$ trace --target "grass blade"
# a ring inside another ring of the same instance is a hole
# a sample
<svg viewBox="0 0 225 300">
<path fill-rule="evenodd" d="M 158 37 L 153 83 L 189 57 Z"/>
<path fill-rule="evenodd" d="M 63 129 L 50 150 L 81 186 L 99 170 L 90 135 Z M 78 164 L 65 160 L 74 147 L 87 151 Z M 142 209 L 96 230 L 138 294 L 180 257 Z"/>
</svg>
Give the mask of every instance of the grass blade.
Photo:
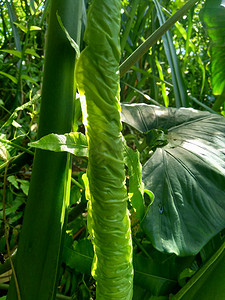
<svg viewBox="0 0 225 300">
<path fill-rule="evenodd" d="M 149 38 L 134 51 L 120 66 L 120 75 L 121 77 L 139 60 L 149 49 L 151 47 L 161 38 L 163 34 L 173 26 L 182 16 L 186 14 L 189 9 L 197 2 L 200 0 L 190 0 L 181 8 L 170 18 L 161 26 L 151 35 L 150 34 Z"/>
<path fill-rule="evenodd" d="M 18 30 L 14 23 L 14 22 L 18 21 L 17 20 L 16 16 L 13 10 L 9 1 L 6 1 L 6 6 L 7 4 L 8 11 L 10 22 L 11 27 L 13 32 L 13 34 L 15 41 L 16 48 L 18 51 L 22 51 L 20 38 Z"/>
<path fill-rule="evenodd" d="M 133 21 L 135 14 L 136 11 L 139 4 L 140 0 L 134 0 L 134 2 L 132 6 L 132 9 L 131 9 L 128 21 L 127 21 L 125 29 L 121 38 L 121 53 L 123 53 L 124 48 L 130 31 L 132 26 Z"/>
<path fill-rule="evenodd" d="M 186 88 L 184 82 L 178 61 L 175 48 L 173 42 L 172 37 L 169 31 L 167 31 L 162 37 L 165 51 L 171 70 L 172 75 L 172 79 L 174 87 L 175 99 L 177 109 L 178 108 L 182 106 L 186 107 L 188 104 Z M 165 22 L 165 18 L 162 11 L 159 3 L 158 0 L 152 0 L 155 4 L 159 21 L 160 25 L 162 26 Z"/>
<path fill-rule="evenodd" d="M 159 74 L 159 76 L 161 80 L 162 95 L 164 100 L 164 104 L 167 108 L 169 105 L 169 98 L 166 92 L 166 87 L 164 81 L 164 77 L 163 73 L 162 68 L 156 56 L 155 59 L 156 64 Z"/>
</svg>

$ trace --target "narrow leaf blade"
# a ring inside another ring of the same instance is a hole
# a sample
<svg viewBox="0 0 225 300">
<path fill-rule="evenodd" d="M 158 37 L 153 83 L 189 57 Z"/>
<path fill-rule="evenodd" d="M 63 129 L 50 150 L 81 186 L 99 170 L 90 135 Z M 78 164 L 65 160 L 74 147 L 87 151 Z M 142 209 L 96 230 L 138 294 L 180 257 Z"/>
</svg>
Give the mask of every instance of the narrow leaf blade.
<svg viewBox="0 0 225 300">
<path fill-rule="evenodd" d="M 178 61 L 175 49 L 170 31 L 167 31 L 162 37 L 165 51 L 171 70 L 175 96 L 176 106 L 177 107 L 182 107 L 180 106 L 186 107 L 188 106 L 187 99 L 187 94 L 186 89 L 182 75 Z M 160 25 L 162 26 L 166 21 L 162 11 L 159 3 L 158 0 L 153 0 L 155 4 L 159 21 Z"/>
</svg>

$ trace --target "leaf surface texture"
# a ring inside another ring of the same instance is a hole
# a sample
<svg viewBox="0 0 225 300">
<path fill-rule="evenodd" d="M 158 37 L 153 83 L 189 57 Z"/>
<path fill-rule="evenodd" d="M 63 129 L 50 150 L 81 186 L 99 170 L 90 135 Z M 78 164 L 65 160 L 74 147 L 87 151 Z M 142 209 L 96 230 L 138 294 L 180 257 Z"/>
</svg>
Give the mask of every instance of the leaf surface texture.
<svg viewBox="0 0 225 300">
<path fill-rule="evenodd" d="M 123 105 L 122 120 L 142 132 L 146 132 L 153 128 L 160 128 L 168 130 L 167 136 L 168 144 L 156 150 L 152 156 L 143 167 L 143 180 L 145 187 L 154 193 L 155 199 L 149 209 L 142 224 L 144 230 L 154 245 L 158 250 L 183 256 L 196 254 L 214 236 L 224 228 L 225 222 L 225 118 L 218 115 L 186 108 L 175 109 L 142 104 Z"/>
<path fill-rule="evenodd" d="M 132 282 L 133 278 L 132 259 L 132 248 L 130 226 L 127 207 L 127 194 L 124 184 L 125 179 L 123 149 L 121 134 L 121 129 L 119 95 L 119 71 L 120 49 L 119 39 L 120 23 L 120 0 L 95 0 L 89 10 L 85 35 L 86 48 L 82 52 L 76 68 L 76 74 L 79 91 L 81 95 L 81 102 L 89 149 L 89 160 L 87 173 L 89 181 L 89 203 L 88 208 L 89 218 L 88 222 L 95 253 L 92 269 L 92 273 L 97 282 L 97 299 L 127 299 L 132 299 Z"/>
</svg>

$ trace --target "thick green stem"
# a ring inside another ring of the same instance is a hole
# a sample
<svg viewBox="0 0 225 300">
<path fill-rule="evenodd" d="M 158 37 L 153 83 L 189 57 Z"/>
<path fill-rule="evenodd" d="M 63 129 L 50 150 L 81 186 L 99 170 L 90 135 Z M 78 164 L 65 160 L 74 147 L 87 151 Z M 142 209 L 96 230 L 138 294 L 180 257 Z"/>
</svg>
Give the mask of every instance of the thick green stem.
<svg viewBox="0 0 225 300">
<path fill-rule="evenodd" d="M 60 261 L 61 246 L 63 239 L 67 208 L 69 197 L 71 166 L 71 159 L 69 154 L 49 152 L 42 150 L 36 150 L 28 200 L 25 212 L 22 230 L 20 237 L 15 264 L 15 268 L 21 294 L 22 300 L 45 300 L 55 299 L 57 281 L 58 265 Z M 82 1 L 58 0 L 52 0 L 51 5 L 45 59 L 42 99 L 38 134 L 39 138 L 47 134 L 52 133 L 62 134 L 71 130 L 73 117 L 74 83 L 75 51 L 71 46 L 57 20 L 56 13 L 60 16 L 65 27 L 73 39 L 79 44 L 79 37 L 81 25 Z M 17 298 L 14 279 L 11 281 L 7 299 L 10 300 L 16 300 Z"/>
</svg>

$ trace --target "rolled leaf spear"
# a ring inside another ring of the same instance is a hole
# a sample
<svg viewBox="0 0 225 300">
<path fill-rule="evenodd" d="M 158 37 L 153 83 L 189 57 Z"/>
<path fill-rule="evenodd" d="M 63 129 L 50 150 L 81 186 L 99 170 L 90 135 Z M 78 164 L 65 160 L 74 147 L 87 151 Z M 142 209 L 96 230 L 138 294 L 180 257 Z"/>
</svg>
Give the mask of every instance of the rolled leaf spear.
<svg viewBox="0 0 225 300">
<path fill-rule="evenodd" d="M 88 194 L 89 201 L 88 208 L 88 224 L 95 253 L 92 269 L 92 274 L 97 283 L 97 300 L 132 299 L 132 286 L 133 278 L 131 233 L 127 205 L 127 192 L 124 184 L 125 177 L 120 115 L 119 92 L 119 79 L 120 43 L 119 37 L 120 27 L 120 18 L 121 0 L 94 0 L 88 14 L 87 26 L 84 38 L 87 46 L 81 54 L 76 67 L 76 77 L 81 98 L 84 122 L 88 139 L 89 159 L 87 172 L 89 181 Z"/>
</svg>

